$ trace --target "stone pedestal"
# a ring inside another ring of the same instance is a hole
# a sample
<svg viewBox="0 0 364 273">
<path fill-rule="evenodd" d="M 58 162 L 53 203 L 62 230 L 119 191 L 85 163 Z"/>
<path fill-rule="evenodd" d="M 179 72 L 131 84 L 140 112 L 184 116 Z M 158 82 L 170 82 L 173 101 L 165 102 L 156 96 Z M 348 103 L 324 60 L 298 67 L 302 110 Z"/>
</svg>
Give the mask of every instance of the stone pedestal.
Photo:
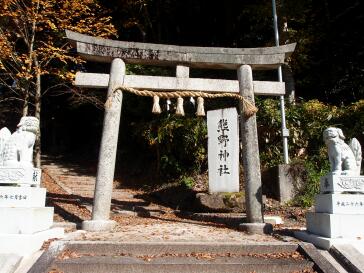
<svg viewBox="0 0 364 273">
<path fill-rule="evenodd" d="M 45 188 L 31 187 L 7 186 L 0 186 L 0 208 L 12 208 L 16 207 L 21 208 L 29 208 L 34 207 L 36 208 L 45 206 L 46 190 Z"/>
<path fill-rule="evenodd" d="M 307 231 L 295 232 L 296 237 L 310 242 L 322 248 L 329 249 L 335 243 L 346 243 L 364 239 L 364 176 L 353 176 L 333 175 L 329 174 L 321 178 L 320 183 L 320 194 L 316 195 L 315 200 L 315 211 L 307 213 Z"/>
<path fill-rule="evenodd" d="M 60 238 L 64 236 L 64 229 L 59 227 L 55 228 L 52 228 L 30 234 L 12 234 L 0 233 L 0 254 L 7 253 L 16 254 L 22 256 L 30 255 L 40 249 L 45 241 L 54 238 Z"/>
<path fill-rule="evenodd" d="M 270 168 L 266 170 L 262 173 L 262 184 L 263 193 L 268 197 L 274 198 L 279 201 L 283 204 L 291 200 L 295 197 L 297 190 L 300 189 L 303 182 L 300 177 L 295 177 L 292 173 L 290 164 L 280 164 Z"/>
<path fill-rule="evenodd" d="M 39 169 L 13 168 L 9 168 L 1 167 L 0 174 L 5 174 L 0 179 L 3 183 L 0 184 L 0 253 L 10 253 L 20 255 L 28 255 L 40 249 L 44 241 L 53 238 L 58 238 L 63 237 L 64 233 L 63 228 L 52 228 L 54 209 L 53 207 L 45 207 L 46 192 L 45 188 L 34 187 L 30 186 L 39 184 L 41 174 Z M 18 180 L 22 173 L 24 180 Z"/>
</svg>

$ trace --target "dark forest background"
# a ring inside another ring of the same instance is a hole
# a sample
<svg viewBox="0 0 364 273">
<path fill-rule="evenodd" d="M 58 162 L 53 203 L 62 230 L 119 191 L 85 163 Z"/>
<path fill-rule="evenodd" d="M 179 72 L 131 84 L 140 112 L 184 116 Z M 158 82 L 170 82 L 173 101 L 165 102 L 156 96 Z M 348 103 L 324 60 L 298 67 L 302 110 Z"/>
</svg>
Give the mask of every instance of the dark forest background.
<svg viewBox="0 0 364 273">
<path fill-rule="evenodd" d="M 291 82 L 291 89 L 295 91 L 295 104 L 287 100 L 287 125 L 291 129 L 290 152 L 292 160 L 320 157 L 325 158 L 321 142 L 321 134 L 324 126 L 335 125 L 343 127 L 349 136 L 355 135 L 363 141 L 364 121 L 364 103 L 360 100 L 364 99 L 364 3 L 358 0 L 337 1 L 321 0 L 278 0 L 277 4 L 280 44 L 297 43 L 296 50 L 284 67 L 284 78 Z M 271 1 L 193 0 L 100 0 L 100 5 L 112 18 L 119 40 L 197 46 L 230 47 L 263 47 L 275 45 Z M 118 157 L 118 171 L 132 177 L 147 176 L 162 178 L 185 176 L 190 173 L 206 171 L 206 131 L 204 119 L 192 117 L 194 110 L 187 110 L 192 106 L 186 105 L 187 117 L 179 118 L 165 112 L 160 116 L 151 115 L 152 100 L 125 94 L 123 101 Z M 42 97 L 42 149 L 44 154 L 48 154 L 77 157 L 96 166 L 103 116 L 102 104 L 96 102 L 105 100 L 106 91 L 83 90 L 68 92 L 59 89 Z M 257 98 L 260 146 L 263 168 L 281 162 L 280 119 L 278 100 Z M 10 106 L 2 101 L 1 108 L 1 125 L 14 129 L 21 115 L 15 103 Z M 174 70 L 152 67 L 128 66 L 128 73 L 162 75 L 174 75 Z M 236 78 L 236 71 L 207 71 L 191 70 L 190 77 Z M 72 67 L 77 70 L 108 72 L 109 65 L 89 63 Z M 233 101 L 225 100 L 212 101 L 206 100 L 206 108 L 211 109 L 235 105 Z M 255 79 L 277 80 L 276 70 L 268 73 L 253 73 Z M 44 88 L 54 83 L 52 77 L 44 77 Z M 322 161 L 314 159 L 323 164 L 315 165 L 316 171 L 325 167 Z M 0 89 L 3 98 L 7 92 Z M 82 96 L 74 93 L 81 92 Z"/>
</svg>

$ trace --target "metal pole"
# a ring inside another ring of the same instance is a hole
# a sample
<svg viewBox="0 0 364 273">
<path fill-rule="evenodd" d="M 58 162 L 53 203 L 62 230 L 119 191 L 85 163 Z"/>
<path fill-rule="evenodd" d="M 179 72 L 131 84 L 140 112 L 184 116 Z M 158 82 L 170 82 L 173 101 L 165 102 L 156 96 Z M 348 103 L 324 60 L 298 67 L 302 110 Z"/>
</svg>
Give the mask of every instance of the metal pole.
<svg viewBox="0 0 364 273">
<path fill-rule="evenodd" d="M 289 163 L 288 148 L 288 143 L 289 131 L 286 127 L 285 110 L 285 105 L 284 96 L 280 96 L 280 107 L 282 123 L 281 128 L 282 135 L 283 145 L 284 163 L 287 164 Z M 277 18 L 276 8 L 276 4 L 275 0 L 272 0 L 272 4 L 273 18 L 274 24 L 275 42 L 276 46 L 279 46 L 279 36 Z M 282 70 L 281 66 L 279 66 L 278 71 L 278 78 L 279 82 L 282 82 Z"/>
</svg>

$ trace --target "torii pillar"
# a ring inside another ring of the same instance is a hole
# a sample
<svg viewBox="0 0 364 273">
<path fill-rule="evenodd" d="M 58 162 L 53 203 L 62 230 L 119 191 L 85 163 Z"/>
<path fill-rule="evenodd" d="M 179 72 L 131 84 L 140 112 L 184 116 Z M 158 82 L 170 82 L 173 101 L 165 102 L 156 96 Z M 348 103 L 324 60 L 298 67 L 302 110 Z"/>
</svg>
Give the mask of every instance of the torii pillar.
<svg viewBox="0 0 364 273">
<path fill-rule="evenodd" d="M 264 222 L 263 216 L 262 193 L 262 188 L 260 164 L 258 138 L 257 131 L 256 114 L 248 118 L 244 117 L 242 103 L 240 103 L 240 126 L 242 145 L 243 146 L 242 157 L 244 172 L 245 193 L 247 221 L 239 225 L 240 229 L 249 233 L 261 234 L 266 233 L 270 233 L 272 230 L 272 225 Z M 251 65 L 242 65 L 237 70 L 240 94 L 246 98 L 254 104 L 254 89 L 252 71 Z"/>
<path fill-rule="evenodd" d="M 92 216 L 92 220 L 87 220 L 82 223 L 82 230 L 97 231 L 110 230 L 116 225 L 116 221 L 110 220 L 110 212 L 114 175 L 118 139 L 122 101 L 122 93 L 120 90 L 115 92 L 114 88 L 123 84 L 123 81 L 125 73 L 125 63 L 120 58 L 114 58 L 111 64 L 110 76 L 109 80 L 103 127 L 103 132 L 101 142 L 95 188 Z"/>
</svg>

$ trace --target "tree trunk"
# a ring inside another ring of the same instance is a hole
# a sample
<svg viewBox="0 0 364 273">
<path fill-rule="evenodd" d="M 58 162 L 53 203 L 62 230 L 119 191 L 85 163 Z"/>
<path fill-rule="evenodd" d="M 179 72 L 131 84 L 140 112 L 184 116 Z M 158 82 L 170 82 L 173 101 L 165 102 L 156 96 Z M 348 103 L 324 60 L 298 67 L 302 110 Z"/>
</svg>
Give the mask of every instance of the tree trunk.
<svg viewBox="0 0 364 273">
<path fill-rule="evenodd" d="M 28 46 L 29 52 L 29 57 L 28 70 L 31 71 L 33 65 L 32 60 L 35 62 L 36 60 L 35 68 L 38 68 L 38 62 L 36 57 L 34 56 L 33 58 L 34 46 L 35 37 L 36 23 L 36 19 L 34 19 L 32 23 L 32 27 L 31 31 L 30 40 L 25 37 L 23 37 L 24 41 Z M 23 116 L 27 116 L 29 111 L 29 105 L 28 107 L 29 102 L 30 94 L 29 96 L 30 88 L 30 84 L 28 84 L 26 89 L 25 91 L 23 107 Z M 36 4 L 36 14 L 38 14 L 39 7 L 40 3 L 40 1 L 38 0 Z M 37 84 L 36 89 L 38 89 L 38 73 L 37 76 L 37 80 L 36 78 Z M 39 85 L 40 83 L 40 77 L 39 79 Z"/>
<path fill-rule="evenodd" d="M 22 116 L 27 116 L 28 114 L 29 109 L 28 105 L 29 99 L 29 89 L 27 90 L 25 90 L 24 99 L 22 112 Z"/>
<path fill-rule="evenodd" d="M 35 101 L 35 117 L 39 119 L 39 124 L 41 124 L 41 115 L 40 117 L 41 111 L 41 76 L 38 65 L 38 61 L 36 56 L 34 56 L 34 64 L 36 71 L 36 80 Z M 42 167 L 41 166 L 41 131 L 39 127 L 39 129 L 38 136 L 35 145 L 35 166 L 38 168 Z"/>
</svg>

